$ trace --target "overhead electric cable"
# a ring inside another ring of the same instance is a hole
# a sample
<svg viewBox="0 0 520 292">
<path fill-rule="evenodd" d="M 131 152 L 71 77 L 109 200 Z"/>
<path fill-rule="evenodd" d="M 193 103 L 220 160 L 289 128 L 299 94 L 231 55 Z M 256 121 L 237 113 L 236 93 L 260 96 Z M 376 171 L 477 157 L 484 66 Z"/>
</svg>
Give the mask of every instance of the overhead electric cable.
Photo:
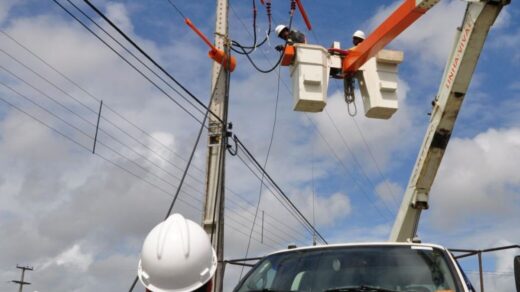
<svg viewBox="0 0 520 292">
<path fill-rule="evenodd" d="M 17 40 L 6 32 L 0 29 L 0 32 L 10 39 L 59 75 L 88 95 L 88 96 L 99 103 L 100 99 L 96 97 L 67 76 L 58 70 L 34 52 L 22 44 Z M 17 58 L 1 49 L 0 50 L 3 52 L 13 60 L 43 80 L 63 93 L 69 96 L 81 105 L 90 111 L 95 115 L 95 111 L 77 99 L 73 97 L 48 79 L 31 68 Z M 110 120 L 103 117 L 101 118 L 139 144 L 149 150 L 163 160 L 174 167 L 182 170 L 177 164 L 173 164 L 170 160 L 166 158 L 156 151 L 133 136 Z M 169 148 L 150 134 L 133 123 L 120 114 L 105 103 L 104 106 L 119 117 L 161 145 L 181 159 L 185 161 L 184 158 Z M 236 198 L 254 207 L 254 204 L 248 201 L 242 196 L 228 188 L 226 189 Z M 205 183 L 197 177 L 192 175 L 189 175 L 192 180 L 203 185 Z M 288 226 L 282 222 L 278 221 L 277 225 L 273 225 L 276 229 L 280 224 L 290 229 L 293 227 Z M 236 200 L 228 196 L 227 198 L 233 203 L 240 207 Z M 252 214 L 255 214 L 248 209 L 241 207 L 244 210 Z M 175 178 L 180 179 L 172 174 L 167 172 Z M 203 172 L 203 171 L 194 166 L 198 171 Z M 267 217 L 272 217 L 268 213 Z M 66 110 L 71 111 L 67 107 Z M 92 127 L 95 124 L 91 123 Z M 146 157 L 140 156 L 146 159 Z M 196 190 L 192 187 L 193 190 Z"/>
<path fill-rule="evenodd" d="M 95 139 L 91 135 L 87 133 L 83 130 L 65 120 L 65 119 L 54 113 L 40 104 L 31 99 L 10 86 L 1 81 L 0 80 L 0 85 L 2 85 L 18 95 L 32 104 L 36 106 L 47 113 L 83 135 L 90 140 Z M 113 153 L 127 160 L 141 170 L 146 173 L 147 172 L 149 173 L 145 168 L 115 149 L 109 146 L 101 141 L 98 141 L 98 144 L 103 146 L 109 150 Z M 176 186 L 167 181 L 163 178 L 151 172 L 150 174 L 154 177 L 160 181 L 170 186 L 174 187 Z M 202 203 L 202 201 L 193 196 L 191 196 L 195 199 L 200 203 Z"/>
<path fill-rule="evenodd" d="M 44 94 L 42 91 L 37 88 L 33 88 L 35 87 L 32 88 L 38 91 L 43 94 Z M 68 110 L 71 110 L 67 108 L 65 108 Z M 187 193 L 185 191 L 182 192 Z M 28 85 L 30 85 L 29 83 Z"/>
<path fill-rule="evenodd" d="M 86 119 L 55 99 L 14 73 L 6 68 L 0 65 L 0 69 L 2 69 L 44 96 L 79 118 L 86 123 L 93 127 L 97 126 L 94 123 Z M 100 131 L 121 145 L 145 160 L 172 177 L 180 180 L 179 177 L 163 168 L 158 164 L 149 158 L 138 152 L 134 149 L 123 143 L 123 142 L 106 131 L 102 129 Z M 68 96 L 88 109 L 91 109 L 80 101 L 72 96 L 61 88 L 23 63 L 11 55 L 7 53 L 0 48 L 0 51 L 6 54 L 21 65 L 64 94 Z M 128 133 L 107 119 L 107 121 L 115 127 L 135 140 L 136 142 L 145 147 L 173 166 L 178 168 L 178 166 L 172 163 L 148 146 L 132 136 Z M 189 187 L 198 192 L 193 186 L 188 184 Z M 198 180 L 199 184 L 204 184 L 202 181 Z"/>
<path fill-rule="evenodd" d="M 183 19 L 186 19 L 187 18 L 183 13 L 171 0 L 167 0 L 170 4 L 180 15 Z"/>
<path fill-rule="evenodd" d="M 189 158 L 185 167 L 185 169 L 170 206 L 164 219 L 165 220 L 168 218 L 172 211 L 185 179 L 192 162 L 203 131 L 205 127 L 204 127 L 208 118 L 209 110 L 207 110 L 204 115 L 204 117 L 195 142 Z M 211 96 L 208 104 L 211 105 L 213 100 L 214 100 L 215 95 L 214 91 Z M 220 73 L 218 74 L 222 74 L 222 69 Z M 205 108 L 209 108 L 209 106 Z"/>
<path fill-rule="evenodd" d="M 357 181 L 354 178 L 353 174 L 352 174 L 348 171 L 346 166 L 342 160 L 339 157 L 330 144 L 324 137 L 320 131 L 316 131 L 318 132 L 318 134 L 325 143 L 333 155 L 342 167 L 345 172 L 351 176 L 354 180 L 355 184 L 358 188 L 364 195 L 364 196 L 370 204 L 374 207 L 381 217 L 383 217 L 388 220 L 390 218 L 388 218 L 384 215 L 383 214 L 377 206 L 377 204 L 373 201 L 372 201 L 370 197 Z M 311 118 L 307 115 L 306 116 L 313 124 L 316 129 L 317 129 L 317 125 L 314 124 Z"/>
<path fill-rule="evenodd" d="M 313 234 L 313 229 L 308 225 L 288 203 L 281 194 L 279 190 L 277 192 L 276 186 L 272 182 L 268 181 L 264 181 L 264 186 L 274 197 L 289 213 L 291 215 L 306 229 L 309 234 Z M 255 172 L 244 159 L 249 160 L 251 164 L 255 163 L 248 157 L 243 158 L 239 153 L 237 156 L 241 161 L 260 182 L 261 178 L 261 175 Z M 322 242 L 325 243 L 327 242 Z"/>
<path fill-rule="evenodd" d="M 250 159 L 254 162 L 255 166 L 259 167 L 265 175 L 265 176 L 276 188 L 280 194 L 287 202 L 291 207 L 305 223 L 310 229 L 314 230 L 320 239 L 326 244 L 328 243 L 325 239 L 315 228 L 301 212 L 294 204 L 290 199 L 281 189 L 278 185 L 272 178 L 266 170 L 262 168 L 262 166 L 245 146 L 238 137 L 237 138 L 235 134 L 235 139 L 240 149 L 244 151 Z"/>
<path fill-rule="evenodd" d="M 273 71 L 278 67 L 281 62 L 283 58 L 283 51 L 284 51 L 286 46 L 287 46 L 287 41 L 286 43 L 284 47 L 284 48 L 280 54 L 279 58 L 275 65 L 268 69 L 261 69 L 252 59 L 250 55 L 250 52 L 247 51 L 247 47 L 245 47 L 241 46 L 238 42 L 234 41 L 232 41 L 233 46 L 237 47 L 239 49 L 236 49 L 232 47 L 232 50 L 246 56 L 246 57 L 252 65 L 256 70 L 262 73 L 269 73 Z M 295 7 L 295 2 L 292 0 L 291 2 L 291 6 L 288 29 L 290 30 L 292 26 L 293 19 L 294 13 L 296 6 Z M 255 34 L 256 36 L 256 32 L 255 30 Z"/>
<path fill-rule="evenodd" d="M 35 87 L 35 86 L 1 65 L 0 64 L 0 68 L 16 78 L 18 80 L 27 85 L 31 88 L 63 108 L 89 125 L 95 128 L 96 124 L 86 119 L 69 108 L 62 103 L 57 100 L 41 90 Z M 147 161 L 160 170 L 172 177 L 178 180 L 182 180 L 174 174 L 160 166 L 160 165 L 149 158 L 138 152 L 134 149 L 123 143 L 123 142 L 106 131 L 100 128 L 100 132 L 112 139 L 122 146 L 127 148 L 130 151 L 135 154 L 139 157 Z M 188 185 L 191 189 L 198 192 L 196 188 L 191 185 Z M 63 89 L 57 87 L 60 91 Z M 67 92 L 63 91 L 63 93 L 68 94 Z M 115 152 L 115 149 L 111 149 Z M 108 146 L 102 144 L 106 147 Z M 54 85 L 53 83 L 50 84 Z"/>
<path fill-rule="evenodd" d="M 269 141 L 266 156 L 263 164 L 263 168 L 266 169 L 268 163 L 272 145 L 274 140 L 276 129 L 278 111 L 280 88 L 280 66 L 278 71 L 277 84 L 277 90 L 275 99 L 275 103 L 273 120 L 270 138 Z M 265 173 L 262 173 L 259 190 L 258 197 L 253 222 L 251 228 L 250 235 L 251 237 L 255 226 L 262 197 L 263 183 L 265 177 Z M 249 254 L 251 240 L 249 238 L 244 258 L 248 258 Z M 244 268 L 242 265 L 241 273 L 239 278 L 242 278 Z"/>
<path fill-rule="evenodd" d="M 138 45 L 126 34 L 116 25 L 109 19 L 95 6 L 88 0 L 83 1 L 102 18 L 113 28 L 126 40 L 144 56 L 158 68 L 162 72 L 167 76 L 178 86 L 190 96 L 194 100 L 207 111 L 216 119 L 221 123 L 224 121 L 217 115 L 198 98 L 190 91 L 179 82 L 167 71 L 160 65 L 148 54 Z"/>
<path fill-rule="evenodd" d="M 399 203 L 395 197 L 395 195 L 392 190 L 389 184 L 389 180 L 388 179 L 382 172 L 378 162 L 373 153 L 370 146 L 366 140 L 365 137 L 356 120 L 353 116 L 352 119 L 357 130 L 362 139 L 362 140 L 365 145 L 368 152 L 374 163 L 379 174 L 383 179 L 386 186 L 391 196 L 391 197 L 397 205 L 399 207 Z"/>
<path fill-rule="evenodd" d="M 91 149 L 88 147 L 83 145 L 66 134 L 24 110 L 20 107 L 8 101 L 4 98 L 0 96 L 0 100 L 2 101 L 16 110 L 22 113 L 44 126 L 83 149 L 91 154 Z M 118 168 L 131 175 L 155 188 L 171 197 L 171 193 L 131 171 L 120 165 L 108 158 L 98 153 L 94 154 L 99 157 L 103 160 Z M 201 212 L 201 209 L 182 198 L 178 200 L 187 206 Z M 275 247 L 265 243 L 263 244 L 274 249 Z M 229 222 L 239 223 L 238 221 L 231 219 Z M 260 242 L 260 239 L 253 237 L 254 240 Z M 239 232 L 245 236 L 249 236 L 245 233 Z M 230 228 L 235 230 L 237 229 L 230 226 Z M 276 242 L 273 238 L 271 241 Z M 280 238 L 277 239 L 280 240 Z"/>
<path fill-rule="evenodd" d="M 8 101 L 4 98 L 0 96 L 0 100 L 7 104 L 18 111 L 24 114 L 46 127 L 68 140 L 75 144 L 84 149 L 88 152 L 91 153 L 90 147 L 85 146 L 80 143 L 67 135 L 63 132 L 50 125 L 14 104 Z M 106 157 L 96 152 L 95 155 L 101 158 L 105 161 L 133 176 L 162 192 L 167 194 L 171 196 L 171 194 L 167 191 L 153 183 L 133 172 L 120 165 Z M 196 207 L 185 200 L 182 200 L 184 204 L 190 207 L 200 211 L 200 208 Z"/>
<path fill-rule="evenodd" d="M 339 129 L 336 123 L 332 118 L 326 108 L 325 110 L 324 110 L 329 120 L 332 124 L 339 136 L 344 145 L 352 157 L 357 166 L 367 181 L 372 187 L 375 191 L 376 186 L 375 184 L 370 178 L 367 174 L 351 148 L 347 142 L 343 134 Z M 395 212 L 392 211 L 386 203 L 385 203 L 383 199 L 382 202 L 385 207 L 390 214 L 395 215 Z"/>
<path fill-rule="evenodd" d="M 69 77 L 50 64 L 40 56 L 17 40 L 12 36 L 0 28 L 0 32 L 15 43 L 48 67 L 73 85 L 92 99 L 99 103 L 101 99 L 95 96 Z M 180 159 L 186 162 L 186 160 L 180 155 L 146 131 L 105 103 L 104 107 L 121 119 L 158 144 Z M 118 126 L 110 120 L 102 116 L 101 118 L 137 142 L 139 140 Z M 33 69 L 29 67 L 14 56 L 8 54 L 14 60 L 29 70 L 34 71 Z M 81 103 L 80 104 L 82 105 L 94 114 L 96 114 L 95 110 Z M 179 167 L 177 165 L 173 164 L 166 158 L 159 156 L 159 157 L 175 167 Z M 194 166 L 198 171 L 203 172 L 203 170 Z M 34 73 L 42 78 L 45 78 L 35 72 Z M 158 153 L 154 152 L 154 154 L 159 155 Z M 150 148 L 152 152 L 154 151 Z"/>
<path fill-rule="evenodd" d="M 61 7 L 64 11 L 72 17 L 78 22 L 86 29 L 97 38 L 110 49 L 135 70 L 149 82 L 165 95 L 178 106 L 194 119 L 201 124 L 201 121 L 176 100 L 161 87 L 147 76 L 139 69 L 127 59 L 119 52 L 111 46 L 91 29 L 83 22 L 66 8 L 62 5 L 56 0 L 53 0 L 57 5 Z M 181 97 L 183 96 L 179 93 L 178 93 Z"/>
</svg>

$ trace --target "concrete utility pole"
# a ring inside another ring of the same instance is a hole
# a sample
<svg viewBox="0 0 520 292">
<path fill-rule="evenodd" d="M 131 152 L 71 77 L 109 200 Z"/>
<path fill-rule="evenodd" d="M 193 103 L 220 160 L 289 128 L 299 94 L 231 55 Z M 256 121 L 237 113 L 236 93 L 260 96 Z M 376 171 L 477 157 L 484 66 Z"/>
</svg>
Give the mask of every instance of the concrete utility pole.
<svg viewBox="0 0 520 292">
<path fill-rule="evenodd" d="M 21 277 L 21 278 L 19 281 L 15 280 L 11 281 L 14 283 L 19 284 L 19 292 L 21 292 L 23 291 L 23 287 L 24 285 L 28 285 L 32 284 L 29 282 L 25 282 L 24 280 L 25 272 L 26 270 L 33 271 L 33 268 L 31 267 L 25 266 L 25 267 L 17 265 L 17 268 L 22 270 Z"/>
<path fill-rule="evenodd" d="M 210 237 L 219 262 L 213 281 L 213 292 L 222 292 L 224 271 L 223 255 L 224 231 L 224 207 L 225 155 L 226 153 L 225 136 L 227 124 L 227 115 L 229 83 L 227 70 L 220 64 L 214 61 L 212 71 L 212 81 L 211 85 L 212 93 L 212 102 L 210 106 L 211 111 L 216 114 L 218 118 L 210 114 L 209 117 L 209 136 L 207 165 L 206 194 L 203 219 L 203 224 L 204 228 Z M 227 52 L 226 43 L 228 31 L 228 0 L 217 0 L 216 16 L 215 43 L 216 47 Z"/>
</svg>

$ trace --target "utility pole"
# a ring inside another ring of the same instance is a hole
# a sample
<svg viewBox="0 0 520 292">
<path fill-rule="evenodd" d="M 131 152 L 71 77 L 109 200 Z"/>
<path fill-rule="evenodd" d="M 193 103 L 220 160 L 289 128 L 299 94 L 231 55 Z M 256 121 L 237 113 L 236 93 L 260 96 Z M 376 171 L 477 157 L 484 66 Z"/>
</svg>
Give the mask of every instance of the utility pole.
<svg viewBox="0 0 520 292">
<path fill-rule="evenodd" d="M 22 292 L 23 288 L 24 285 L 28 285 L 32 284 L 29 282 L 25 282 L 24 280 L 25 272 L 26 270 L 33 271 L 33 268 L 28 266 L 22 267 L 24 266 L 18 266 L 17 264 L 17 268 L 22 270 L 21 277 L 21 278 L 19 281 L 15 280 L 11 281 L 14 283 L 19 284 L 19 292 Z"/>
<path fill-rule="evenodd" d="M 211 111 L 218 117 L 209 114 L 209 137 L 207 162 L 206 193 L 203 220 L 203 226 L 211 239 L 212 245 L 216 252 L 218 261 L 218 266 L 213 281 L 212 292 L 221 292 L 223 287 L 224 265 L 223 261 L 224 225 L 224 196 L 225 166 L 227 119 L 229 75 L 227 69 L 217 62 L 213 62 L 211 87 L 212 99 L 210 106 Z M 215 42 L 215 46 L 229 55 L 228 48 L 226 48 L 228 29 L 228 0 L 217 0 L 216 15 Z"/>
</svg>

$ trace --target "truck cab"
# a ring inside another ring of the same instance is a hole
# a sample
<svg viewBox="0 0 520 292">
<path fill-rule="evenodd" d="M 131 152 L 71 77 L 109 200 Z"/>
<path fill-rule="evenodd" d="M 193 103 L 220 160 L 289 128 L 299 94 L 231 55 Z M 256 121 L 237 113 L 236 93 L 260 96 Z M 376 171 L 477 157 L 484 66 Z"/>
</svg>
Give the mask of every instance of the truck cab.
<svg viewBox="0 0 520 292">
<path fill-rule="evenodd" d="M 426 292 L 469 292 L 474 291 L 453 257 L 445 248 L 432 244 L 398 243 L 381 242 L 381 243 L 344 244 L 298 248 L 280 251 L 268 255 L 259 261 L 239 283 L 233 292 L 274 291 L 317 291 L 321 292 L 348 291 L 365 291 L 386 292 L 391 291 Z"/>
</svg>

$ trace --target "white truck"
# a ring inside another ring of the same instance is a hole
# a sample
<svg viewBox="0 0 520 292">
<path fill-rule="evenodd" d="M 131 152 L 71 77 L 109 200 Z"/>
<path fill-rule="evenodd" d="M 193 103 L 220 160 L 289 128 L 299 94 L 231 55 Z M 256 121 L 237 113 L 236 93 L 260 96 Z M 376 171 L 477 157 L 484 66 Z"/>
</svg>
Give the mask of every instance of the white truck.
<svg viewBox="0 0 520 292">
<path fill-rule="evenodd" d="M 274 291 L 318 291 L 323 292 L 346 291 L 353 292 L 362 291 L 385 292 L 403 291 L 412 292 L 471 292 L 475 291 L 450 252 L 440 246 L 432 244 L 398 243 L 380 242 L 382 243 L 342 244 L 290 249 L 270 254 L 257 263 L 253 269 L 245 276 L 233 292 Z"/>
</svg>

